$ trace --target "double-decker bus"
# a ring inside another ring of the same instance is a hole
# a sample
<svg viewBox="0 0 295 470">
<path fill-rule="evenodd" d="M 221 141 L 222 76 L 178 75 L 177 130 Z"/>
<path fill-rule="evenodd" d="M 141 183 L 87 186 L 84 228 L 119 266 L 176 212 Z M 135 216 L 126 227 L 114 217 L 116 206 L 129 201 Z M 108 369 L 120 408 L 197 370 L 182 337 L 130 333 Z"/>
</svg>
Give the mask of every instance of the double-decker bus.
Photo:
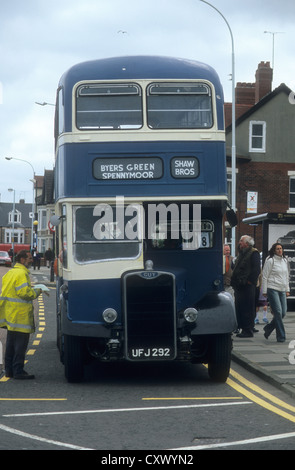
<svg viewBox="0 0 295 470">
<path fill-rule="evenodd" d="M 55 198 L 56 248 L 59 255 L 57 286 L 57 341 L 67 380 L 71 382 L 83 380 L 85 365 L 90 357 L 100 361 L 130 361 L 134 362 L 185 361 L 208 364 L 209 375 L 213 380 L 225 381 L 229 374 L 233 330 L 237 327 L 233 299 L 223 291 L 223 221 L 228 204 L 227 193 L 223 93 L 217 73 L 210 66 L 194 61 L 175 58 L 150 56 L 129 56 L 90 61 L 73 66 L 60 79 L 57 93 L 55 127 L 56 156 L 55 173 Z"/>
</svg>

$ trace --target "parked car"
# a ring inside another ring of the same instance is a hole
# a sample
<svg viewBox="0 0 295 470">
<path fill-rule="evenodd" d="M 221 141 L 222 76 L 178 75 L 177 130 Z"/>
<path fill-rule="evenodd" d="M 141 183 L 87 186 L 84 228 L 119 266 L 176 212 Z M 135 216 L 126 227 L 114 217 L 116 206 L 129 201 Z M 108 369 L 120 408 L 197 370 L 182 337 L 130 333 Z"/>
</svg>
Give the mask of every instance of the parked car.
<svg viewBox="0 0 295 470">
<path fill-rule="evenodd" d="M 8 252 L 4 251 L 0 251 L 0 265 L 11 266 L 12 261 L 11 260 L 10 256 L 9 256 Z"/>
<path fill-rule="evenodd" d="M 279 238 L 277 243 L 281 243 L 284 249 L 288 248 L 291 249 L 295 249 L 295 231 L 291 231 L 284 235 L 284 236 Z"/>
</svg>

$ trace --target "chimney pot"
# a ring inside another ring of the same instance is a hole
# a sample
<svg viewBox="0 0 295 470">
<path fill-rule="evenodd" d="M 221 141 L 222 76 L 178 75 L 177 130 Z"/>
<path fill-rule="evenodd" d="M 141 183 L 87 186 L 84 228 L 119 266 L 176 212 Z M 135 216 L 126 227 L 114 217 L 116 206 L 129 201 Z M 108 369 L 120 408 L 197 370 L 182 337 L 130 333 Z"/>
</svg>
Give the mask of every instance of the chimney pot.
<svg viewBox="0 0 295 470">
<path fill-rule="evenodd" d="M 270 66 L 270 62 L 264 62 L 262 61 L 258 64 L 258 68 L 256 72 L 255 79 L 256 77 L 255 90 L 255 103 L 256 103 L 269 93 L 270 93 L 272 89 L 272 85 L 273 71 L 271 67 Z"/>
</svg>

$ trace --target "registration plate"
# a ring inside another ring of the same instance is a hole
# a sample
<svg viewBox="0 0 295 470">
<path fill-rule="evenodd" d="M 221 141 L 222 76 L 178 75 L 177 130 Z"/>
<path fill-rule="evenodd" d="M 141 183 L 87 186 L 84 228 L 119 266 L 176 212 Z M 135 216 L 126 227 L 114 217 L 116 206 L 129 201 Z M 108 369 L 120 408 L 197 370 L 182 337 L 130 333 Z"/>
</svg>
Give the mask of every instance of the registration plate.
<svg viewBox="0 0 295 470">
<path fill-rule="evenodd" d="M 168 347 L 160 348 L 150 348 L 146 347 L 148 348 L 131 348 L 129 351 L 129 357 L 132 359 L 163 359 L 172 358 L 174 355 L 172 349 Z"/>
</svg>

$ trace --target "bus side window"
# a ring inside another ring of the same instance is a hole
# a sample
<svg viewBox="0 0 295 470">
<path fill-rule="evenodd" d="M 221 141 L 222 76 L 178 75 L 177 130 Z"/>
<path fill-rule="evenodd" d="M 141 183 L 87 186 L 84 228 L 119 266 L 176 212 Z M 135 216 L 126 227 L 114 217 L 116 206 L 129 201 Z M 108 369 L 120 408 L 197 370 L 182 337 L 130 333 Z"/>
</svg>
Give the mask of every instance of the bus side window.
<svg viewBox="0 0 295 470">
<path fill-rule="evenodd" d="M 63 210 L 62 227 L 62 235 L 61 233 L 62 241 L 62 261 L 64 268 L 67 268 L 67 227 L 66 212 L 66 208 L 67 207 L 63 206 Z"/>
<path fill-rule="evenodd" d="M 61 88 L 58 93 L 58 133 L 59 135 L 64 132 L 64 106 L 63 93 L 63 89 Z"/>
<path fill-rule="evenodd" d="M 63 89 L 59 88 L 57 92 L 56 104 L 55 115 L 55 145 L 57 145 L 57 140 L 60 134 L 64 133 L 64 106 L 63 93 Z"/>
</svg>

